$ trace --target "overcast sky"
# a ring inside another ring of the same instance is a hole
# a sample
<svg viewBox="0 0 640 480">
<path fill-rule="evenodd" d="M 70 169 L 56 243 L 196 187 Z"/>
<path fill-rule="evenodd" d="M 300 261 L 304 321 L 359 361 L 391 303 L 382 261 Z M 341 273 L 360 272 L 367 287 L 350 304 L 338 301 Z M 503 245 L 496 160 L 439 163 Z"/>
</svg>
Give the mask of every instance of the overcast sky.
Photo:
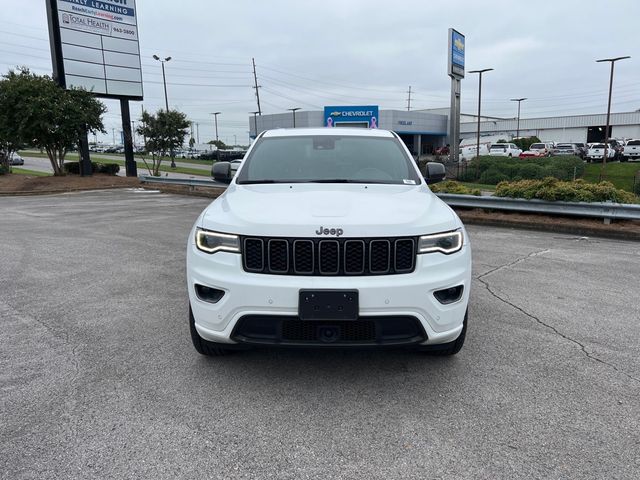
<svg viewBox="0 0 640 480">
<path fill-rule="evenodd" d="M 639 0 L 584 1 L 428 1 L 326 0 L 321 2 L 287 1 L 137 0 L 144 83 L 144 108 L 153 112 L 164 105 L 160 64 L 151 59 L 153 54 L 174 57 L 166 66 L 170 107 L 183 111 L 198 125 L 201 143 L 214 138 L 212 111 L 219 111 L 220 138 L 227 143 L 248 143 L 248 112 L 257 110 L 252 82 L 251 58 L 255 56 L 263 113 L 281 113 L 294 106 L 313 111 L 328 105 L 378 105 L 384 109 L 407 109 L 407 88 L 412 85 L 412 109 L 448 107 L 450 82 L 446 72 L 447 29 L 451 26 L 466 35 L 466 69 L 495 68 L 483 77 L 483 114 L 514 118 L 517 106 L 509 98 L 529 97 L 522 105 L 522 118 L 605 112 L 609 78 L 609 65 L 594 63 L 599 58 L 628 55 L 633 57 L 616 64 L 612 111 L 616 112 L 640 110 L 640 43 L 638 29 L 640 6 Z M 35 72 L 51 74 L 45 0 L 0 1 L 3 20 L 0 29 L 0 69 L 3 73 L 17 65 L 26 65 Z M 462 82 L 462 111 L 472 113 L 477 109 L 477 75 L 468 75 Z M 108 142 L 113 128 L 120 130 L 119 103 L 105 100 L 109 110 L 104 123 L 110 133 L 102 138 Z M 140 102 L 132 102 L 132 117 L 139 117 Z"/>
</svg>

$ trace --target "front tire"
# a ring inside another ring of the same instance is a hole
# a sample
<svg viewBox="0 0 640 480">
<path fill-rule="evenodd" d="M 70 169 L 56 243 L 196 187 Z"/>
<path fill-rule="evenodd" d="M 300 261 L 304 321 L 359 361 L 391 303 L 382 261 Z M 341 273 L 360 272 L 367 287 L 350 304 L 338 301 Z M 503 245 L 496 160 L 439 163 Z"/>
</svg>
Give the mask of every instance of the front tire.
<svg viewBox="0 0 640 480">
<path fill-rule="evenodd" d="M 224 356 L 233 352 L 233 350 L 224 347 L 220 344 L 208 341 L 202 338 L 197 331 L 195 327 L 195 320 L 190 306 L 189 309 L 189 323 L 192 342 L 194 347 L 199 354 L 206 356 Z"/>
<path fill-rule="evenodd" d="M 452 342 L 436 345 L 430 345 L 421 347 L 421 351 L 422 351 L 429 355 L 436 356 L 452 356 L 460 352 L 465 342 L 468 319 L 468 309 L 465 313 L 463 324 L 463 328 L 458 338 Z"/>
</svg>

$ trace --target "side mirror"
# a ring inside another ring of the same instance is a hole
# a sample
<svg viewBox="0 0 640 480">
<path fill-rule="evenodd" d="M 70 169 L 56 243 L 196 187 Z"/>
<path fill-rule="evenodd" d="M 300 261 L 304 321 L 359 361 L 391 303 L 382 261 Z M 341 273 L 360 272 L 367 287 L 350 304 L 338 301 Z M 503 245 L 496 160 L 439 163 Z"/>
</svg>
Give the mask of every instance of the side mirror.
<svg viewBox="0 0 640 480">
<path fill-rule="evenodd" d="M 426 165 L 426 173 L 424 178 L 428 184 L 434 184 L 440 182 L 445 179 L 446 171 L 444 165 L 440 163 L 434 162 L 428 162 Z"/>
<path fill-rule="evenodd" d="M 215 180 L 224 183 L 230 183 L 232 179 L 231 171 L 231 167 L 229 162 L 217 162 L 213 164 L 212 171 L 212 175 Z"/>
</svg>

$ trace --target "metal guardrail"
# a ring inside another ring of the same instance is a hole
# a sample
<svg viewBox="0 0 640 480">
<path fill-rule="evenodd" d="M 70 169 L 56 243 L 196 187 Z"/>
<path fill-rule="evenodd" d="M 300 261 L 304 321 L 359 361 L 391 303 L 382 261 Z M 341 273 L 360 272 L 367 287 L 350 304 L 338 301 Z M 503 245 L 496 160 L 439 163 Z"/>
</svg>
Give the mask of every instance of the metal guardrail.
<svg viewBox="0 0 640 480">
<path fill-rule="evenodd" d="M 178 178 L 157 177 L 149 176 L 139 176 L 140 180 L 145 183 L 158 184 L 178 185 L 195 186 L 200 186 L 216 188 L 226 188 L 227 185 L 212 180 L 208 180 L 193 178 L 186 179 Z"/>
<path fill-rule="evenodd" d="M 438 196 L 450 206 L 455 207 L 477 208 L 532 213 L 600 218 L 607 220 L 615 219 L 626 220 L 640 220 L 640 205 L 611 203 L 607 202 L 554 202 L 539 200 L 530 200 L 513 198 L 486 196 L 479 196 L 439 193 Z M 226 188 L 226 185 L 211 180 L 195 179 L 180 179 L 161 177 L 140 176 L 140 180 L 147 183 L 210 187 L 215 188 Z"/>
<path fill-rule="evenodd" d="M 615 219 L 640 220 L 640 205 L 612 203 L 606 202 L 554 202 L 539 200 L 530 200 L 513 198 L 476 196 L 440 193 L 438 196 L 449 205 L 455 207 L 478 208 L 533 213 L 601 218 L 608 220 Z"/>
</svg>

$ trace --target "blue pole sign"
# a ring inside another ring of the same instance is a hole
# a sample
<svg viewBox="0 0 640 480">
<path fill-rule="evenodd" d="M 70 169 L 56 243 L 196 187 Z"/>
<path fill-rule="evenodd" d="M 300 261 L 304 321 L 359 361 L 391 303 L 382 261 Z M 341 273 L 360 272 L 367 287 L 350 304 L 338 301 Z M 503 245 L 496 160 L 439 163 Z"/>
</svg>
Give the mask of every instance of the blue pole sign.
<svg viewBox="0 0 640 480">
<path fill-rule="evenodd" d="M 464 78 L 465 68 L 465 36 L 451 27 L 449 30 L 449 70 L 448 75 L 459 78 Z"/>
<path fill-rule="evenodd" d="M 324 125 L 327 127 L 338 127 L 342 126 L 351 127 L 374 128 L 378 128 L 379 124 L 379 110 L 378 106 L 324 106 Z"/>
</svg>

